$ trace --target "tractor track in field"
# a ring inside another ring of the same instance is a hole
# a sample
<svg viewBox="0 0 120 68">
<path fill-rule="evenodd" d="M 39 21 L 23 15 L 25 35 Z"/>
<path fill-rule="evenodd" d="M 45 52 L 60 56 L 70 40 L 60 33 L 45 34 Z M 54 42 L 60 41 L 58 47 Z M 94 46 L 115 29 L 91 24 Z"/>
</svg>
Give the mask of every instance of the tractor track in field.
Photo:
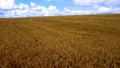
<svg viewBox="0 0 120 68">
<path fill-rule="evenodd" d="M 39 40 L 34 37 L 28 35 L 19 29 L 18 28 L 18 32 L 23 35 L 27 37 L 29 37 L 29 39 L 33 40 L 41 45 L 45 45 L 42 43 L 43 42 Z"/>
<path fill-rule="evenodd" d="M 38 43 L 43 46 L 44 46 L 43 42 L 37 39 L 36 38 L 29 35 L 22 31 L 18 28 L 16 28 L 15 31 L 29 39 L 33 40 L 34 42 Z M 12 27 L 15 27 L 11 25 L 10 24 L 10 28 L 14 30 Z M 18 27 L 20 26 L 15 26 Z"/>
</svg>

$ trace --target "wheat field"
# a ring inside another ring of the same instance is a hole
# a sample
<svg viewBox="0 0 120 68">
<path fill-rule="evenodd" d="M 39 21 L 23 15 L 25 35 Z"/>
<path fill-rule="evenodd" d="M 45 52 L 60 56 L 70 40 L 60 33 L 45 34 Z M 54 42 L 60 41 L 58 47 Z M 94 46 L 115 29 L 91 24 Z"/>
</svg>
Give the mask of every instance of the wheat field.
<svg viewBox="0 0 120 68">
<path fill-rule="evenodd" d="M 88 15 L 68 16 L 48 17 L 42 17 L 22 18 L 1 18 L 0 21 L 0 68 L 120 68 L 120 14 L 104 14 L 102 15 Z"/>
</svg>

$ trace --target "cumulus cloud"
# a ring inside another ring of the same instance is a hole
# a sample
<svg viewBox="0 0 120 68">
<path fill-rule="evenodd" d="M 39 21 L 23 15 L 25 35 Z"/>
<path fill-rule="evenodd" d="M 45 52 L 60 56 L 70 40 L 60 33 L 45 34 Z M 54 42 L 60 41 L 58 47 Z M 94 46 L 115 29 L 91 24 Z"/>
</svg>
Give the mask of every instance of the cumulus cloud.
<svg viewBox="0 0 120 68">
<path fill-rule="evenodd" d="M 4 15 L 6 17 L 21 17 L 34 16 L 53 16 L 57 14 L 59 12 L 57 8 L 56 7 L 56 6 L 51 5 L 47 7 L 43 6 L 37 5 L 33 2 L 31 2 L 30 5 L 31 6 L 29 6 L 25 4 L 14 5 L 15 8 L 10 10 L 4 11 L 5 12 Z"/>
<path fill-rule="evenodd" d="M 15 8 L 20 9 L 29 9 L 30 7 L 28 5 L 20 3 L 19 5 L 14 5 Z"/>
<path fill-rule="evenodd" d="M 102 3 L 106 0 L 73 0 L 74 3 L 78 5 L 93 5 L 101 3 Z"/>
<path fill-rule="evenodd" d="M 58 13 L 59 11 L 56 7 L 56 6 L 51 5 L 48 7 L 49 15 L 55 16 L 54 15 Z"/>
<path fill-rule="evenodd" d="M 119 7 L 120 5 L 120 0 L 106 0 L 105 5 L 112 6 L 114 6 Z"/>
<path fill-rule="evenodd" d="M 39 5 L 35 4 L 37 3 L 31 2 L 30 1 L 30 5 L 22 3 L 18 4 L 16 4 L 15 5 L 14 0 L 12 0 L 11 7 L 9 7 L 9 10 L 8 7 L 5 7 L 1 6 L 1 8 L 6 9 L 1 12 L 0 13 L 1 18 L 2 16 L 7 17 L 21 17 L 36 16 L 48 16 L 63 15 L 73 15 L 88 14 L 89 12 L 89 11 L 75 10 L 70 9 L 66 7 L 65 7 L 63 11 L 59 11 L 56 6 L 52 5 L 50 5 L 47 7 Z M 5 2 L 7 5 L 8 0 L 6 0 Z M 2 0 L 1 3 L 3 3 Z M 8 10 L 6 10 L 7 8 Z"/>
<path fill-rule="evenodd" d="M 37 6 L 34 2 L 30 2 L 30 6 L 33 7 Z"/>
<path fill-rule="evenodd" d="M 98 7 L 98 12 L 105 13 L 110 12 L 108 13 L 112 12 L 112 7 L 108 8 L 109 7 L 100 7 L 99 9 Z"/>
<path fill-rule="evenodd" d="M 95 5 L 103 6 L 101 5 L 108 6 L 116 6 L 120 5 L 119 2 L 120 4 L 120 0 L 73 0 L 73 2 L 77 5 L 92 6 L 97 6 Z"/>
<path fill-rule="evenodd" d="M 15 4 L 14 1 L 15 0 L 0 0 L 0 8 L 3 9 L 9 9 L 13 8 L 14 4 Z"/>
<path fill-rule="evenodd" d="M 28 4 L 21 3 L 19 4 L 15 4 L 15 0 L 0 0 L 0 17 L 21 17 L 36 16 L 48 16 L 63 15 L 79 15 L 84 14 L 99 13 L 107 13 L 111 12 L 118 13 L 120 12 L 120 8 L 118 7 L 113 8 L 115 7 L 113 6 L 118 6 L 120 1 L 120 0 L 98 0 L 100 1 L 96 0 L 73 0 L 74 4 L 79 5 L 78 7 L 82 5 L 82 6 L 86 6 L 93 7 L 94 9 L 93 11 L 91 10 L 80 10 L 79 8 L 79 10 L 72 8 L 74 9 L 70 9 L 70 7 L 64 7 L 62 11 L 61 11 L 54 5 L 49 5 L 48 7 L 42 6 L 44 5 L 39 5 L 33 2 L 30 2 L 29 6 Z M 49 1 L 57 1 L 55 0 L 46 0 Z M 59 1 L 63 1 L 65 0 L 61 0 Z M 92 12 L 94 11 L 95 9 L 95 12 Z M 113 3 L 115 4 L 112 4 Z"/>
<path fill-rule="evenodd" d="M 2 17 L 20 17 L 35 16 L 49 16 L 49 15 L 53 16 L 58 12 L 58 8 L 57 10 L 56 6 L 51 5 L 47 7 L 39 5 L 35 4 L 37 3 L 31 2 L 30 1 L 30 6 L 27 4 L 22 3 L 18 4 L 16 4 L 15 5 L 14 0 L 0 0 L 0 10 L 1 8 L 0 15 Z"/>
<path fill-rule="evenodd" d="M 117 10 L 118 7 L 119 9 L 120 4 L 120 0 L 73 0 L 73 3 L 79 6 L 86 6 L 94 9 L 96 12 L 93 13 L 113 13 L 120 12 L 120 10 Z"/>
<path fill-rule="evenodd" d="M 0 16 L 3 17 L 1 16 L 10 17 L 19 17 L 34 16 L 50 16 L 48 15 L 54 16 L 58 11 L 59 10 L 55 7 L 57 6 L 51 5 L 47 7 L 39 5 L 35 4 L 37 3 L 31 2 L 30 1 L 30 5 L 22 3 L 18 4 L 17 3 L 16 5 L 14 0 L 0 0 L 0 9 L 3 11 L 0 11 Z"/>
<path fill-rule="evenodd" d="M 59 13 L 61 13 L 61 15 L 79 15 L 86 14 L 90 14 L 90 11 L 77 10 L 70 9 L 66 7 L 64 7 L 64 11 Z"/>
</svg>

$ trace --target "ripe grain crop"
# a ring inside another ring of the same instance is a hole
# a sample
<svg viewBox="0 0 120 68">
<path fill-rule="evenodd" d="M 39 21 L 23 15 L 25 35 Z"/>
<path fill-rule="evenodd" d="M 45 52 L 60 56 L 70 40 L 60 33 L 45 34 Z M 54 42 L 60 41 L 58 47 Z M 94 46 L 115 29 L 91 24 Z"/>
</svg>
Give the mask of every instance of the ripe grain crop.
<svg viewBox="0 0 120 68">
<path fill-rule="evenodd" d="M 110 15 L 104 14 L 106 15 L 90 15 L 72 16 L 68 16 L 48 17 L 43 17 L 23 18 L 1 18 L 0 21 L 0 68 L 120 68 L 120 14 L 108 14 Z"/>
</svg>

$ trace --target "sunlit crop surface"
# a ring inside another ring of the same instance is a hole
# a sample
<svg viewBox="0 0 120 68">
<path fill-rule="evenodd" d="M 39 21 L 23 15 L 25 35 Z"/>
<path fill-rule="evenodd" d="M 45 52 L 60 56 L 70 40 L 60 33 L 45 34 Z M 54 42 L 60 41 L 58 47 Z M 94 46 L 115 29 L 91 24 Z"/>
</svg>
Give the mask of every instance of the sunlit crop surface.
<svg viewBox="0 0 120 68">
<path fill-rule="evenodd" d="M 23 18 L 16 18 L 4 19 L 0 19 L 0 68 L 120 68 L 120 14 L 112 14 L 110 15 L 90 15 L 72 16 L 68 16 L 48 17 L 43 17 Z"/>
</svg>

